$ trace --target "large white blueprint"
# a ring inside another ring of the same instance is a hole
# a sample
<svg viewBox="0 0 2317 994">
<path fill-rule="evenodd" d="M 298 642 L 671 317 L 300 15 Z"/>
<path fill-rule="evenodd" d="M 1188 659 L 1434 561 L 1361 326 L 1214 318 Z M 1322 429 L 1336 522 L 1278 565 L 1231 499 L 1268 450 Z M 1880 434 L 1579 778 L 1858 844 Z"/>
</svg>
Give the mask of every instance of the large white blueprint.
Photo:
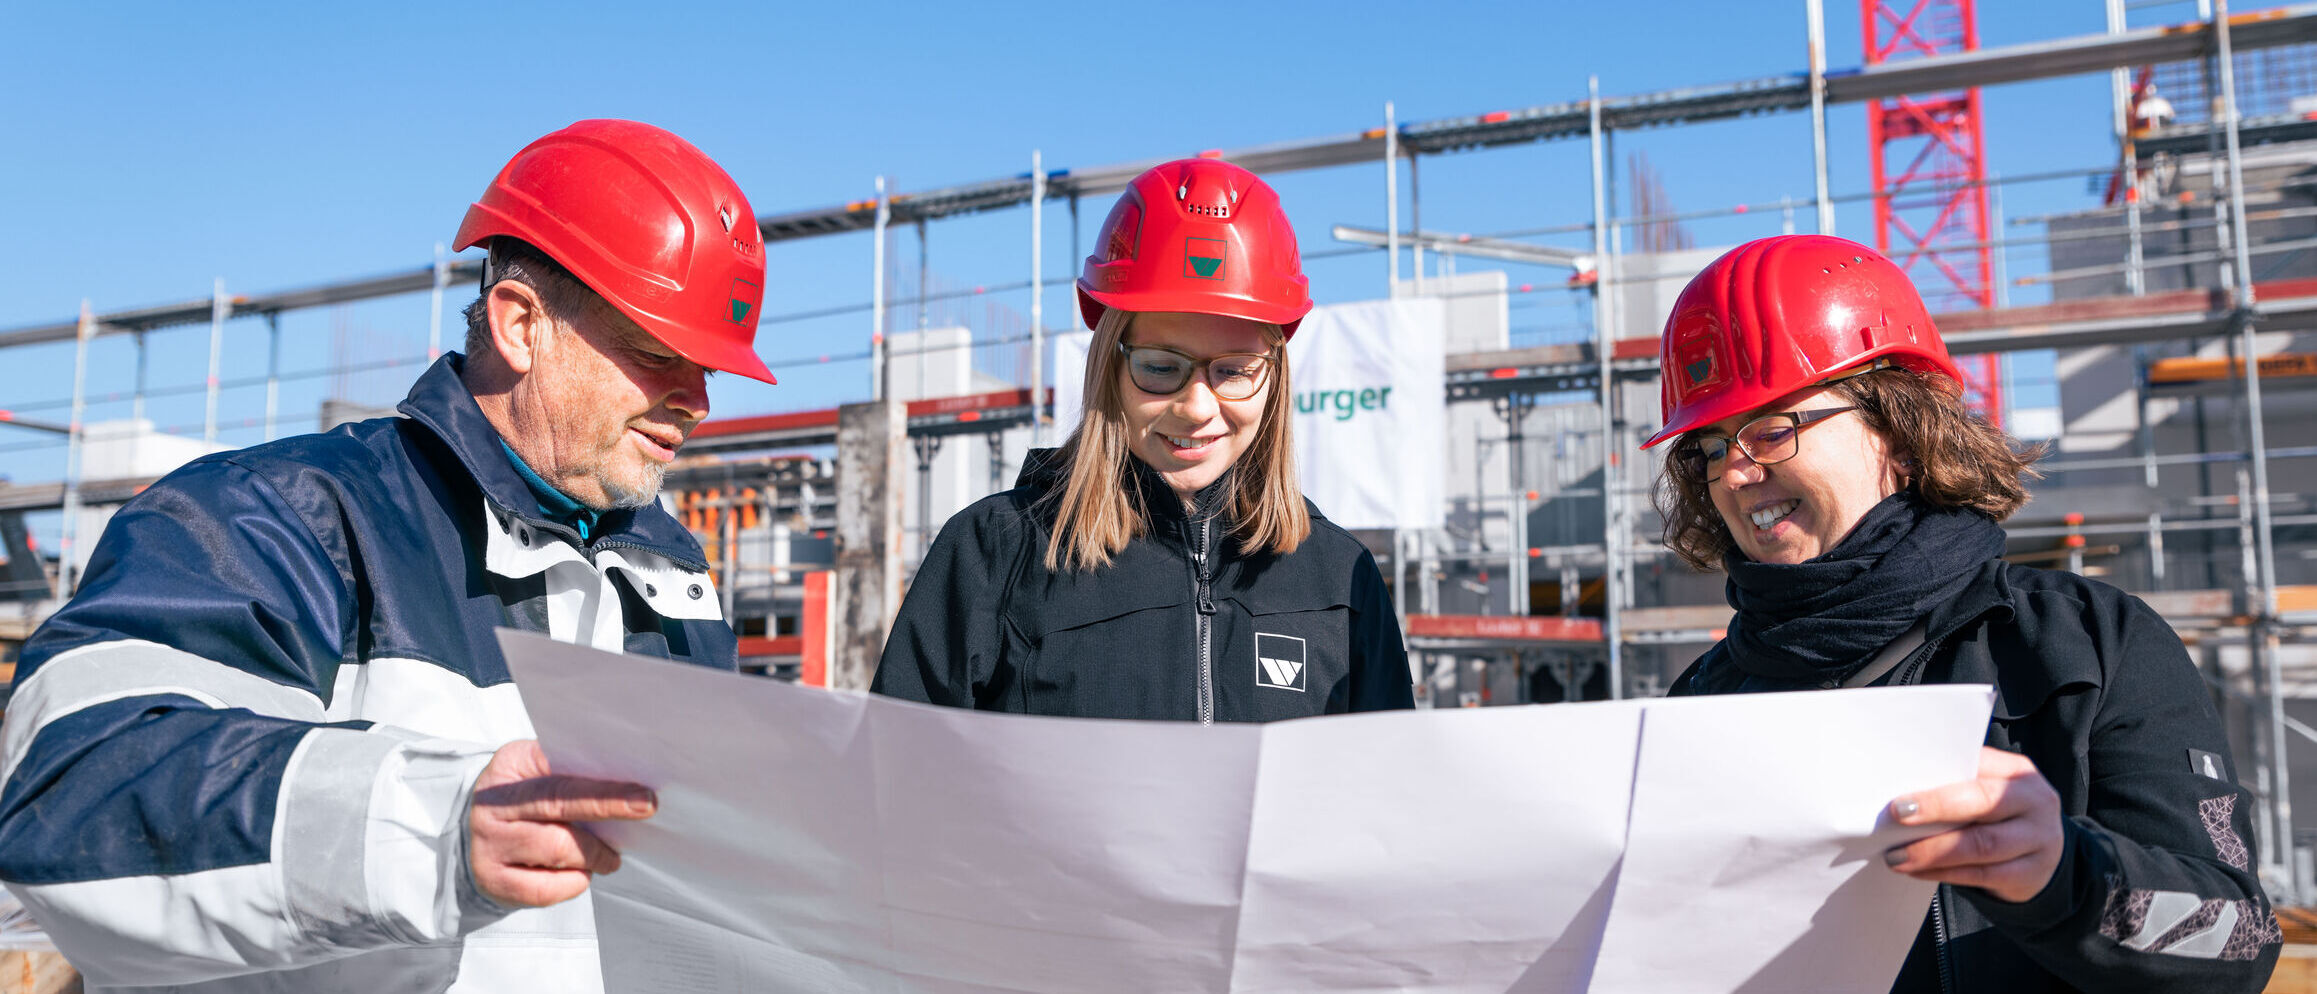
<svg viewBox="0 0 2317 994">
<path fill-rule="evenodd" d="M 1881 816 L 1891 796 L 1972 776 L 1990 702 L 1985 687 L 1939 687 L 1345 716 L 1238 727 L 1041 718 L 945 710 L 598 652 L 510 631 L 501 643 L 555 771 L 640 782 L 660 792 L 656 817 L 597 829 L 624 854 L 624 869 L 596 881 L 595 902 L 607 987 L 616 992 L 1537 991 L 1849 991 L 1887 988 L 1927 907 L 1931 888 L 1887 871 L 1879 853 L 1906 838 Z"/>
</svg>

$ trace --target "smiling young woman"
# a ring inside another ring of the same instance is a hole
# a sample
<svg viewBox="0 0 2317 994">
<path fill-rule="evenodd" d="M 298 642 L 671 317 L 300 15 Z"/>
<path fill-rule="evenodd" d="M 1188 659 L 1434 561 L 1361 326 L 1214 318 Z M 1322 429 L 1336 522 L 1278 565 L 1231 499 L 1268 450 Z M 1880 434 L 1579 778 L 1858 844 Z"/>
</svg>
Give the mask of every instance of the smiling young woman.
<svg viewBox="0 0 2317 994">
<path fill-rule="evenodd" d="M 1378 569 L 1365 547 L 1314 509 L 1300 492 L 1292 454 L 1288 343 L 1311 305 L 1292 231 L 1274 191 L 1251 173 L 1219 160 L 1189 159 L 1158 166 L 1134 180 L 1108 217 L 1078 283 L 1081 310 L 1092 329 L 1081 421 L 1063 447 L 1030 454 L 1017 487 L 962 510 L 943 528 L 911 583 L 872 686 L 877 693 L 953 706 L 1055 715 L 1214 721 L 1263 721 L 1323 713 L 1412 707 L 1412 687 L 1401 636 Z"/>
<path fill-rule="evenodd" d="M 1893 991 L 2260 991 L 2282 941 L 2253 867 L 2250 794 L 2228 774 L 2227 740 L 2209 696 L 2175 633 L 2139 599 L 2083 576 L 2006 564 L 2001 521 L 2023 504 L 2036 448 L 2022 447 L 1963 405 L 1960 376 L 1917 293 L 1896 265 L 1863 245 L 1818 235 L 1750 241 L 1710 264 L 1678 297 L 1660 345 L 1665 428 L 1646 444 L 1672 443 L 1658 496 L 1670 548 L 1697 568 L 1726 570 L 1734 614 L 1725 637 L 1673 682 L 1674 696 L 1935 683 L 1992 684 L 1997 699 L 1976 779 L 1894 799 L 1887 815 L 1902 825 L 1952 827 L 1883 854 L 1892 870 L 1941 884 Z"/>
</svg>

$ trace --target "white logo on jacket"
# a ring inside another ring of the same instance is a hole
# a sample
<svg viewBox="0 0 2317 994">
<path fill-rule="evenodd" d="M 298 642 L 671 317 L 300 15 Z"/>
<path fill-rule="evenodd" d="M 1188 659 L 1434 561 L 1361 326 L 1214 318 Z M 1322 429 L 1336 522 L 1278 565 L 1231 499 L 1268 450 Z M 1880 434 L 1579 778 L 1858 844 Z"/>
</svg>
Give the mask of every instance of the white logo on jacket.
<svg viewBox="0 0 2317 994">
<path fill-rule="evenodd" d="M 1259 664 L 1256 680 L 1258 686 L 1302 692 L 1306 691 L 1306 644 L 1304 638 L 1266 633 L 1256 633 L 1256 652 Z"/>
</svg>

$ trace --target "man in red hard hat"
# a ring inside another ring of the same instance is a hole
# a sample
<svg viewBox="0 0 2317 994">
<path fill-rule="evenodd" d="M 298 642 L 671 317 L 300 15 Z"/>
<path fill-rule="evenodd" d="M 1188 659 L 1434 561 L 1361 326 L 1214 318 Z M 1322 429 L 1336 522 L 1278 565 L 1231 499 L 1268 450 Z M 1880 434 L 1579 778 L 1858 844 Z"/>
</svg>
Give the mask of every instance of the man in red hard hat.
<svg viewBox="0 0 2317 994">
<path fill-rule="evenodd" d="M 638 122 L 592 120 L 543 136 L 509 161 L 466 214 L 456 245 L 488 249 L 482 295 L 468 309 L 466 354 L 449 353 L 417 380 L 401 414 L 196 460 L 126 505 L 107 529 L 77 595 L 26 642 L 5 721 L 0 875 L 95 987 L 158 986 L 201 991 L 287 990 L 580 991 L 601 989 L 587 883 L 619 858 L 577 822 L 648 817 L 656 802 L 648 789 L 553 775 L 541 756 L 492 631 L 508 625 L 567 642 L 733 669 L 736 645 L 696 540 L 655 501 L 665 468 L 706 413 L 709 369 L 773 381 L 753 349 L 764 278 L 762 239 L 745 196 L 715 163 L 676 135 Z"/>
</svg>

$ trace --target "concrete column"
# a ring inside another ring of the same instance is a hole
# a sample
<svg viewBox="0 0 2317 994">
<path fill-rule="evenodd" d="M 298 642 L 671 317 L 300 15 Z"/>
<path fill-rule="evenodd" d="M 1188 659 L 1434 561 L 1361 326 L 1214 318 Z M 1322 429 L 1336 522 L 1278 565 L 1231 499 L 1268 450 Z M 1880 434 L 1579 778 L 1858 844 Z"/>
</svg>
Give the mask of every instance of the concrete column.
<svg viewBox="0 0 2317 994">
<path fill-rule="evenodd" d="M 838 486 L 835 577 L 831 587 L 830 612 L 834 629 L 828 686 L 837 690 L 867 691 L 901 597 L 902 496 L 895 484 L 903 464 L 905 416 L 901 403 L 885 401 L 840 406 L 838 424 Z"/>
</svg>

